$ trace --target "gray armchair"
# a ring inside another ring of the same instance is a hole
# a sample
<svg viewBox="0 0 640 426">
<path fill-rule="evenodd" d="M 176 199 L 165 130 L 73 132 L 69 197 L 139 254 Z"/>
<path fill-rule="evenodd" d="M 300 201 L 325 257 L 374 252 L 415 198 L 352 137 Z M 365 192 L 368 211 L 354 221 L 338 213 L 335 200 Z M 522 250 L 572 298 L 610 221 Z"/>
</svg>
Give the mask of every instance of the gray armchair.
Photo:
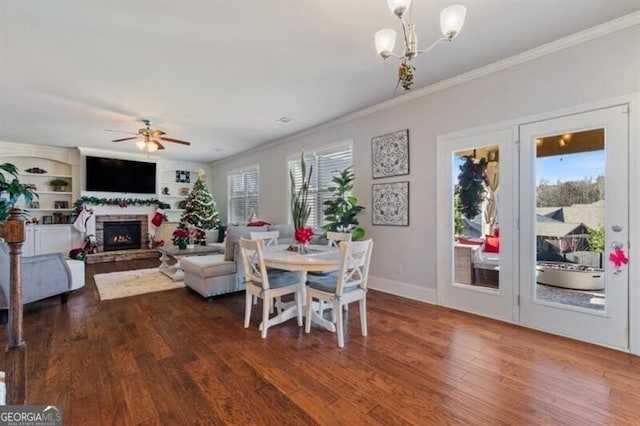
<svg viewBox="0 0 640 426">
<path fill-rule="evenodd" d="M 62 303 L 66 303 L 68 294 L 72 287 L 72 277 L 70 269 L 61 252 L 32 256 L 23 256 L 21 264 L 23 299 L 24 304 L 40 300 L 60 294 Z M 0 321 L 6 320 L 6 315 L 9 305 L 10 286 L 9 273 L 9 247 L 5 242 L 0 240 Z"/>
</svg>

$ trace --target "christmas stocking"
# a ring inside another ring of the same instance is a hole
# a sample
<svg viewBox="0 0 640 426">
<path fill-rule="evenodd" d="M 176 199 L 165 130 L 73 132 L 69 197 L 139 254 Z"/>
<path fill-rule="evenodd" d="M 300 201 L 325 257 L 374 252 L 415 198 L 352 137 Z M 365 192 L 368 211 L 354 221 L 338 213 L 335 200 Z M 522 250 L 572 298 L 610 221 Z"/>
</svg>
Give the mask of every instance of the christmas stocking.
<svg viewBox="0 0 640 426">
<path fill-rule="evenodd" d="M 160 208 L 157 208 L 153 217 L 151 220 L 152 225 L 156 227 L 158 227 L 163 223 L 164 215 L 164 210 Z"/>
<path fill-rule="evenodd" d="M 73 227 L 80 232 L 85 232 L 86 228 L 85 224 L 87 220 L 91 215 L 91 213 L 87 211 L 87 210 L 83 208 L 79 213 L 76 219 L 73 224 Z"/>
</svg>

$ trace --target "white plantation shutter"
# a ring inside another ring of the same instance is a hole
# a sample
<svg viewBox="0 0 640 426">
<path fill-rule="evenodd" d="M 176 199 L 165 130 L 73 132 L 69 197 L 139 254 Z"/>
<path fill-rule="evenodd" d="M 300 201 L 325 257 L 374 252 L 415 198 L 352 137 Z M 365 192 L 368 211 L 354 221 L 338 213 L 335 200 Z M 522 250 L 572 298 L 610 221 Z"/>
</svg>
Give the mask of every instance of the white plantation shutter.
<svg viewBox="0 0 640 426">
<path fill-rule="evenodd" d="M 257 166 L 240 170 L 228 174 L 228 209 L 227 220 L 229 224 L 242 224 L 247 223 L 250 215 L 254 212 L 259 216 L 258 202 L 259 198 L 259 171 Z"/>
<path fill-rule="evenodd" d="M 323 225 L 324 221 L 324 207 L 323 202 L 333 197 L 332 192 L 327 189 L 333 185 L 332 178 L 346 168 L 353 164 L 351 143 L 348 143 L 319 150 L 313 153 L 305 153 L 305 160 L 307 164 L 307 171 L 312 164 L 313 168 L 311 179 L 309 194 L 309 203 L 311 207 L 311 214 L 306 225 L 317 228 Z M 289 161 L 289 170 L 293 171 L 296 188 L 299 188 L 302 182 L 302 176 L 300 160 L 299 156 Z M 290 213 L 290 198 L 288 198 L 289 205 L 288 209 Z"/>
</svg>

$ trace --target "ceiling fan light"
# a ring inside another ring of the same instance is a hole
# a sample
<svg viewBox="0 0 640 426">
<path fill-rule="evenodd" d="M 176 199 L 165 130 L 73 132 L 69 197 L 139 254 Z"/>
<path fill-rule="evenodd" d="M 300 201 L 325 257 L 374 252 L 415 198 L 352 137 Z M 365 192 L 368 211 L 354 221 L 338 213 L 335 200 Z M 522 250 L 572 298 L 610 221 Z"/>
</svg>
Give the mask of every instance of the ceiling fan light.
<svg viewBox="0 0 640 426">
<path fill-rule="evenodd" d="M 149 142 L 147 145 L 147 151 L 151 153 L 152 152 L 154 152 L 158 150 L 158 146 L 154 143 L 153 142 Z"/>
<path fill-rule="evenodd" d="M 136 142 L 136 146 L 141 150 L 144 150 L 146 146 L 146 144 L 144 140 L 139 140 Z"/>
<path fill-rule="evenodd" d="M 451 40 L 457 36 L 461 29 L 464 23 L 466 14 L 466 7 L 460 4 L 453 4 L 442 10 L 440 16 L 441 30 L 444 37 Z"/>
<path fill-rule="evenodd" d="M 395 45 L 396 33 L 393 29 L 386 28 L 378 31 L 375 35 L 375 43 L 376 49 L 379 55 L 384 59 L 385 59 L 391 55 Z"/>
<path fill-rule="evenodd" d="M 410 6 L 412 0 L 387 0 L 388 6 L 392 13 L 401 18 L 406 11 Z"/>
</svg>

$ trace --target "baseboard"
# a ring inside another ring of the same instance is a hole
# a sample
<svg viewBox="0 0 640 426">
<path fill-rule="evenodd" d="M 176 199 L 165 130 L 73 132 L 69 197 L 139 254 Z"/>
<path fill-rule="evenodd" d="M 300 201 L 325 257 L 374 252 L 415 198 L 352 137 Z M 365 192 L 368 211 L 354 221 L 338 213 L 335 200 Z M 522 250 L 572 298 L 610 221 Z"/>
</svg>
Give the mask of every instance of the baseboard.
<svg viewBox="0 0 640 426">
<path fill-rule="evenodd" d="M 406 283 L 394 281 L 377 277 L 369 276 L 368 283 L 369 288 L 398 296 L 433 304 L 437 304 L 437 290 Z"/>
</svg>

